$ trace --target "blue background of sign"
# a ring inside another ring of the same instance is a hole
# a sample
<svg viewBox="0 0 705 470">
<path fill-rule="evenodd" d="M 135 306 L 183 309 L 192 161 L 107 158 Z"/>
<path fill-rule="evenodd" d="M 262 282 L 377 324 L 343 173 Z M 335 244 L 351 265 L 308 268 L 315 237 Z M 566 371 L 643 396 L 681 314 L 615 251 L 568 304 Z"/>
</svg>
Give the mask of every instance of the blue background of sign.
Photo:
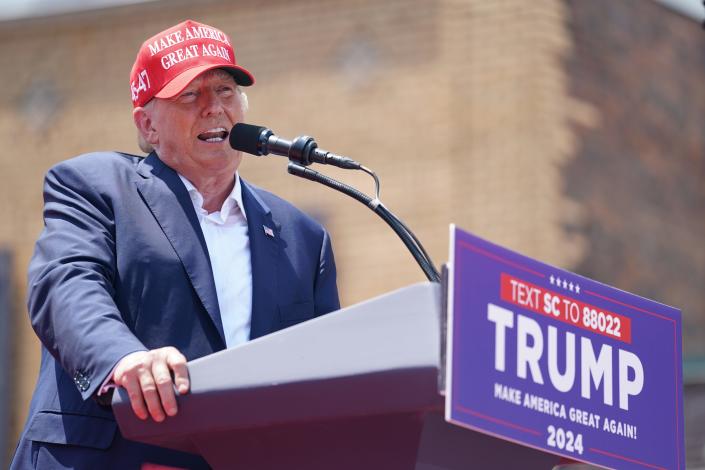
<svg viewBox="0 0 705 470">
<path fill-rule="evenodd" d="M 682 387 L 681 334 L 681 315 L 679 310 L 611 287 L 561 269 L 550 266 L 490 243 L 461 230 L 451 228 L 451 241 L 454 255 L 451 266 L 449 310 L 452 316 L 449 332 L 449 383 L 446 418 L 453 423 L 574 459 L 619 469 L 644 468 L 685 469 Z M 631 344 L 588 331 L 502 300 L 500 296 L 500 277 L 503 272 L 550 290 L 631 319 Z M 604 343 L 613 347 L 613 406 L 603 404 L 603 391 L 592 386 L 591 399 L 584 399 L 580 393 L 580 337 L 590 337 L 596 356 Z M 535 384 L 530 375 L 525 380 L 516 375 L 516 314 L 528 316 L 540 324 L 544 337 L 544 352 L 539 363 L 545 384 Z M 567 412 L 571 406 L 601 416 L 598 429 L 523 407 L 494 397 L 494 383 L 499 383 L 564 404 Z M 558 371 L 565 371 L 565 331 L 573 332 L 576 337 L 576 373 L 574 387 L 565 393 L 554 388 L 549 378 L 547 364 L 548 324 L 558 328 Z M 619 408 L 617 356 L 620 348 L 639 356 L 644 369 L 644 387 L 639 395 L 630 397 L 628 412 Z M 486 318 L 489 302 L 514 312 L 514 328 L 506 331 L 506 371 L 495 371 L 495 324 Z M 583 455 L 547 446 L 547 430 L 549 425 L 582 434 Z M 637 440 L 602 431 L 605 417 L 637 426 Z M 581 285 L 580 294 L 550 285 L 550 275 Z"/>
</svg>

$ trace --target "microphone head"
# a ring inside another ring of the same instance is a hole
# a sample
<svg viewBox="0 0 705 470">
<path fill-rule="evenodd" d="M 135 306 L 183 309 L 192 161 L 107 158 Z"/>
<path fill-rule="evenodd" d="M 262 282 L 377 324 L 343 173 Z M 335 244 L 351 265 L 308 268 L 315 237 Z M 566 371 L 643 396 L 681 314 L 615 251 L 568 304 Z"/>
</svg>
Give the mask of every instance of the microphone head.
<svg viewBox="0 0 705 470">
<path fill-rule="evenodd" d="M 272 133 L 268 128 L 244 123 L 237 123 L 232 129 L 229 135 L 229 141 L 230 145 L 233 149 L 245 152 L 254 155 L 259 156 L 263 155 L 262 150 L 262 135 L 267 132 Z"/>
</svg>

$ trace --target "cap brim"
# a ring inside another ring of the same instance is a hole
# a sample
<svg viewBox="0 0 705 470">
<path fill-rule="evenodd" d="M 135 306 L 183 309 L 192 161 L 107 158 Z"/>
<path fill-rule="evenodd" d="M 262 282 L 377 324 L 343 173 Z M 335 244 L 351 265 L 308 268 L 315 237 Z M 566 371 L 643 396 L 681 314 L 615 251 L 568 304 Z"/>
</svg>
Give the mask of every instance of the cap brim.
<svg viewBox="0 0 705 470">
<path fill-rule="evenodd" d="M 200 75 L 212 69 L 222 69 L 230 73 L 234 78 L 237 84 L 243 86 L 251 86 L 255 81 L 253 75 L 243 67 L 230 65 L 211 64 L 194 67 L 186 70 L 174 78 L 157 93 L 154 96 L 158 98 L 172 98 L 181 92 L 192 81 Z"/>
</svg>

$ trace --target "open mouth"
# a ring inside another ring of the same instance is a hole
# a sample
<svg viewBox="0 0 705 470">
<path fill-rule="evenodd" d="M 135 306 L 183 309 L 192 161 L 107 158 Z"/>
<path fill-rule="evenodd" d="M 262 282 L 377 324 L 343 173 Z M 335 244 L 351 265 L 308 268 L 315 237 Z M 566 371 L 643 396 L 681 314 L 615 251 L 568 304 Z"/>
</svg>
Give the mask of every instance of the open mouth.
<svg viewBox="0 0 705 470">
<path fill-rule="evenodd" d="M 197 136 L 200 140 L 211 143 L 215 143 L 224 141 L 228 136 L 228 131 L 224 128 L 220 127 L 218 128 L 210 129 L 202 133 Z"/>
</svg>

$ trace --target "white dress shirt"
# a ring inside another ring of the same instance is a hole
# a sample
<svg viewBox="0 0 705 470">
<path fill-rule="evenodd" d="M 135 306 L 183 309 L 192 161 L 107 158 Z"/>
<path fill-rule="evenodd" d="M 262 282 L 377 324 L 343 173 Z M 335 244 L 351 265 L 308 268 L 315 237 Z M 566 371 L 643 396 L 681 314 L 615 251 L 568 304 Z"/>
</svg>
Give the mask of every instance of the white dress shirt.
<svg viewBox="0 0 705 470">
<path fill-rule="evenodd" d="M 203 207 L 203 197 L 191 182 L 179 174 L 181 179 L 189 193 L 204 236 L 210 258 L 224 333 L 226 346 L 230 348 L 248 341 L 251 326 L 252 289 L 251 257 L 246 216 L 242 199 L 242 190 L 239 176 L 236 172 L 235 184 L 230 194 L 225 200 L 220 210 L 209 214 Z"/>
</svg>

